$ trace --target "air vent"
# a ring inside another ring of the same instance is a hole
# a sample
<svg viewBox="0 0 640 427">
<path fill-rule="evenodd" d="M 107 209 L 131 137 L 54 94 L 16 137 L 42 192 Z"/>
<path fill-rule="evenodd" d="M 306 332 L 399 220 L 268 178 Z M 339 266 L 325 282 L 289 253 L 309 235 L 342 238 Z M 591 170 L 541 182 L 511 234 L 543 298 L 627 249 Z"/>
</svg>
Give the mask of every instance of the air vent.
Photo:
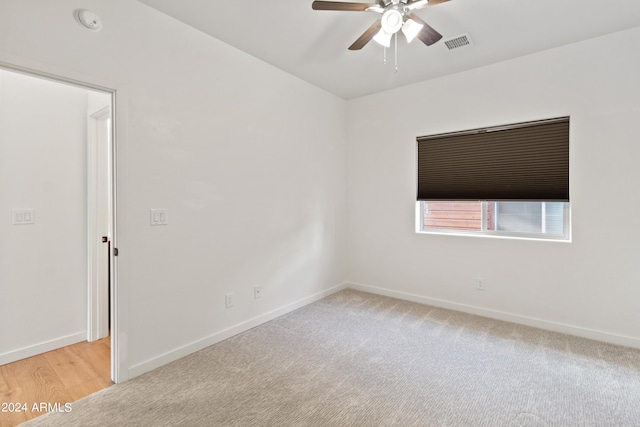
<svg viewBox="0 0 640 427">
<path fill-rule="evenodd" d="M 463 47 L 472 45 L 472 41 L 468 33 L 463 35 L 457 36 L 444 41 L 444 43 L 449 50 L 451 50 Z"/>
</svg>

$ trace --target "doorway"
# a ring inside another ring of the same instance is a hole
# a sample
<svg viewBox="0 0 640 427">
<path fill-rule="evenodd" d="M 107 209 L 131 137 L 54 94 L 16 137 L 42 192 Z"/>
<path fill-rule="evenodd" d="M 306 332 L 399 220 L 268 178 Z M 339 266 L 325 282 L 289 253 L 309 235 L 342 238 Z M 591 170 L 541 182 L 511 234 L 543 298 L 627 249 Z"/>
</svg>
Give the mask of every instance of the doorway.
<svg viewBox="0 0 640 427">
<path fill-rule="evenodd" d="M 94 341 L 110 335 L 111 346 L 110 380 L 116 380 L 116 330 L 114 326 L 116 278 L 113 245 L 115 238 L 115 122 L 114 115 L 115 91 L 15 67 L 0 64 L 0 192 L 0 206 L 10 208 L 11 218 L 0 223 L 0 281 L 4 301 L 0 308 L 0 334 L 3 338 L 0 350 L 0 366 L 83 341 Z"/>
</svg>

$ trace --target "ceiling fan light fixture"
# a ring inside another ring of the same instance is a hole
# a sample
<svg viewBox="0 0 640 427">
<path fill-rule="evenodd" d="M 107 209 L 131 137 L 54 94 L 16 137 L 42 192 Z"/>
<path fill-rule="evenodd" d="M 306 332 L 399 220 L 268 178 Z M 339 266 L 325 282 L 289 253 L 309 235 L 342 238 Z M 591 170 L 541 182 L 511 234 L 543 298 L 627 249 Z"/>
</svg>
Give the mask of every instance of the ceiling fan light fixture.
<svg viewBox="0 0 640 427">
<path fill-rule="evenodd" d="M 384 29 L 380 29 L 380 30 L 373 38 L 374 41 L 383 46 L 389 48 L 391 43 L 392 34 L 391 33 L 387 33 Z"/>
<path fill-rule="evenodd" d="M 412 11 L 448 2 L 451 0 L 377 0 L 372 3 L 366 3 L 338 0 L 312 0 L 312 10 L 346 11 L 359 12 L 372 12 L 382 15 L 371 25 L 347 48 L 351 51 L 360 50 L 372 40 L 387 48 L 391 46 L 391 40 L 394 36 L 395 53 L 397 57 L 397 35 L 401 29 L 405 36 L 409 43 L 416 37 L 428 47 L 441 40 L 443 36 Z"/>
<path fill-rule="evenodd" d="M 403 16 L 398 10 L 394 9 L 389 9 L 382 15 L 381 22 L 382 28 L 386 33 L 390 34 L 394 34 L 398 32 L 402 28 L 403 24 Z"/>
<path fill-rule="evenodd" d="M 411 19 L 407 19 L 402 27 L 402 31 L 406 38 L 409 44 L 420 32 L 424 26 L 424 25 L 417 22 Z"/>
</svg>

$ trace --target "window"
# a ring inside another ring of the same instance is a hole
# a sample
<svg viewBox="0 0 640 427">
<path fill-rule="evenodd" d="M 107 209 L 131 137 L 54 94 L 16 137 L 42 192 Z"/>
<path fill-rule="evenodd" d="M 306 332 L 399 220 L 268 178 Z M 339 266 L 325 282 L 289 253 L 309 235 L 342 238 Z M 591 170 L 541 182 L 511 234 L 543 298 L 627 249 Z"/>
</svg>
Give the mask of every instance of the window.
<svg viewBox="0 0 640 427">
<path fill-rule="evenodd" d="M 564 240 L 568 239 L 569 209 L 569 203 L 561 202 L 522 202 L 470 201 L 452 202 L 430 201 L 419 201 L 420 218 L 419 231 L 426 232 L 462 233 L 466 234 L 523 237 Z"/>
<path fill-rule="evenodd" d="M 569 180 L 569 117 L 423 137 L 417 138 L 417 181 L 418 231 L 462 234 L 541 238 L 545 239 L 568 240 L 570 227 Z"/>
</svg>

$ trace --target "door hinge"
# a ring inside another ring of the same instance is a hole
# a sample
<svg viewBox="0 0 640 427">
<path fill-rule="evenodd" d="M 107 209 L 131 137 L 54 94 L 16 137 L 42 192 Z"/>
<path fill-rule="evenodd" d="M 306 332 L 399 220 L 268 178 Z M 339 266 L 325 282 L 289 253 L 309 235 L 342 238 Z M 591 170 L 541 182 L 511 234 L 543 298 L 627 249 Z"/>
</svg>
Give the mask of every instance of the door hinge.
<svg viewBox="0 0 640 427">
<path fill-rule="evenodd" d="M 107 241 L 108 243 L 108 237 L 106 236 L 102 236 L 102 242 L 106 243 Z"/>
<path fill-rule="evenodd" d="M 114 248 L 113 250 L 114 256 L 118 256 L 119 253 L 118 248 Z"/>
</svg>

